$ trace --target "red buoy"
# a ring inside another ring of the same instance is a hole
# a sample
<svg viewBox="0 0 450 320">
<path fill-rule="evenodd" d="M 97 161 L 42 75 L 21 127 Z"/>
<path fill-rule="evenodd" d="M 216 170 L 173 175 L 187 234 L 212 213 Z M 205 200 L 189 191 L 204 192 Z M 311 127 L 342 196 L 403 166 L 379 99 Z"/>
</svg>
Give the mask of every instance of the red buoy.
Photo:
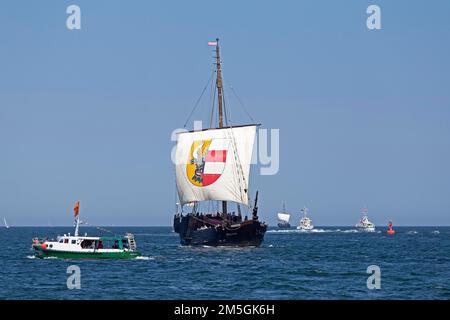
<svg viewBox="0 0 450 320">
<path fill-rule="evenodd" d="M 47 245 L 48 244 L 44 243 L 41 245 L 42 249 L 47 249 Z"/>
<path fill-rule="evenodd" d="M 388 228 L 390 229 L 387 230 L 387 234 L 391 235 L 395 234 L 395 230 L 393 230 L 392 222 L 390 220 Z"/>
</svg>

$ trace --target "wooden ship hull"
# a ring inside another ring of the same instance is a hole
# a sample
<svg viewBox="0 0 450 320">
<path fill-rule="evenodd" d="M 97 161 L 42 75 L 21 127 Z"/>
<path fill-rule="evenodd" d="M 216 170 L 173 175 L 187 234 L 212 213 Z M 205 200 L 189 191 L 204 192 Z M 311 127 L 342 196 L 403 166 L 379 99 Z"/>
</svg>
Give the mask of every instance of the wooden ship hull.
<svg viewBox="0 0 450 320">
<path fill-rule="evenodd" d="M 256 220 L 249 220 L 236 224 L 221 224 L 214 226 L 205 227 L 203 221 L 198 221 L 194 215 L 189 214 L 185 216 L 176 215 L 174 218 L 174 225 L 173 225 L 175 232 L 179 234 L 180 238 L 180 244 L 185 245 L 224 246 L 260 246 L 263 241 L 268 226 Z M 192 225 L 197 223 L 197 226 Z"/>
</svg>

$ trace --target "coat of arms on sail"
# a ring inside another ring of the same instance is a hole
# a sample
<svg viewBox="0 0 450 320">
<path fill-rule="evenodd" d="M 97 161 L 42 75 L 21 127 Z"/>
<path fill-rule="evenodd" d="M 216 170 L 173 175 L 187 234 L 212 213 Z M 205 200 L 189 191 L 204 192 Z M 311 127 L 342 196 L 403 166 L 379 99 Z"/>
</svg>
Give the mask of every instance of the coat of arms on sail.
<svg viewBox="0 0 450 320">
<path fill-rule="evenodd" d="M 224 171 L 226 163 L 229 143 L 229 139 L 212 139 L 208 140 L 198 140 L 193 142 L 189 153 L 189 157 L 186 169 L 187 179 L 194 185 L 200 187 L 204 187 L 215 183 L 220 177 Z"/>
</svg>

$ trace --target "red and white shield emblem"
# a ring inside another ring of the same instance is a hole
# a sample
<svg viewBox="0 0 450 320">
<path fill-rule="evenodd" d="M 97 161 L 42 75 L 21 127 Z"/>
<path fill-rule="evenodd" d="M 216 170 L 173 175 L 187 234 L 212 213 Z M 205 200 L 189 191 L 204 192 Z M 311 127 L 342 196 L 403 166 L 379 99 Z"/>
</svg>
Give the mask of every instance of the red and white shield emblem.
<svg viewBox="0 0 450 320">
<path fill-rule="evenodd" d="M 226 165 L 228 149 L 230 141 L 229 139 L 211 139 L 209 140 L 202 140 L 194 141 L 192 144 L 186 169 L 187 178 L 193 185 L 201 187 L 209 186 L 217 181 L 224 171 Z"/>
</svg>

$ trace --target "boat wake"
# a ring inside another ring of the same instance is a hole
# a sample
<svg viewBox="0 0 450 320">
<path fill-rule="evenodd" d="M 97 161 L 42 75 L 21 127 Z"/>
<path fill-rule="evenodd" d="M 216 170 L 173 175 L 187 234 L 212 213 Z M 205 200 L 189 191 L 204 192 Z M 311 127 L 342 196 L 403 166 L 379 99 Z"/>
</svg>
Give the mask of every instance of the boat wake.
<svg viewBox="0 0 450 320">
<path fill-rule="evenodd" d="M 343 230 L 339 229 L 315 229 L 309 230 L 289 229 L 284 229 L 280 230 L 270 230 L 266 232 L 269 233 L 286 234 L 299 233 L 350 233 L 381 233 L 381 231 L 379 230 L 372 231 L 353 229 L 347 229 Z"/>
<path fill-rule="evenodd" d="M 299 229 L 301 230 L 296 230 L 297 232 L 302 233 L 325 233 L 338 232 L 338 230 L 322 229 L 317 229 L 307 230 Z"/>
<path fill-rule="evenodd" d="M 356 229 L 351 229 L 347 230 L 343 230 L 339 232 L 346 233 L 360 233 L 360 231 Z"/>
<path fill-rule="evenodd" d="M 406 233 L 411 235 L 413 234 L 415 234 L 413 235 L 418 234 L 418 232 L 414 230 L 410 231 L 409 231 Z"/>
<path fill-rule="evenodd" d="M 435 230 L 430 233 L 434 234 L 440 234 L 440 231 L 436 230 Z"/>
<path fill-rule="evenodd" d="M 300 233 L 304 234 L 311 233 L 326 233 L 341 232 L 341 230 L 339 229 L 334 229 L 336 230 L 330 229 L 314 229 L 310 230 L 296 229 L 289 229 L 287 230 L 270 230 L 266 232 L 269 233 Z"/>
<path fill-rule="evenodd" d="M 291 229 L 284 229 L 282 230 L 268 230 L 267 233 L 294 233 L 298 231 L 299 230 Z"/>
<path fill-rule="evenodd" d="M 29 255 L 25 257 L 28 259 L 34 259 L 38 258 L 34 255 Z M 58 257 L 44 257 L 43 259 L 45 260 L 50 259 L 58 259 Z"/>
<path fill-rule="evenodd" d="M 347 230 L 343 230 L 340 232 L 347 233 L 363 233 L 361 234 L 368 233 L 381 233 L 381 231 L 377 230 L 379 231 L 373 230 L 362 230 L 354 229 L 351 229 Z"/>
<path fill-rule="evenodd" d="M 146 261 L 151 260 L 155 260 L 155 259 L 154 257 L 142 256 L 138 256 L 134 259 L 137 260 L 144 260 Z"/>
<path fill-rule="evenodd" d="M 52 260 L 59 259 L 61 258 L 50 256 L 52 257 L 45 257 L 41 259 L 48 260 Z M 34 255 L 29 255 L 25 257 L 28 259 L 36 259 L 38 258 Z M 64 260 L 63 258 L 62 260 Z"/>
</svg>

